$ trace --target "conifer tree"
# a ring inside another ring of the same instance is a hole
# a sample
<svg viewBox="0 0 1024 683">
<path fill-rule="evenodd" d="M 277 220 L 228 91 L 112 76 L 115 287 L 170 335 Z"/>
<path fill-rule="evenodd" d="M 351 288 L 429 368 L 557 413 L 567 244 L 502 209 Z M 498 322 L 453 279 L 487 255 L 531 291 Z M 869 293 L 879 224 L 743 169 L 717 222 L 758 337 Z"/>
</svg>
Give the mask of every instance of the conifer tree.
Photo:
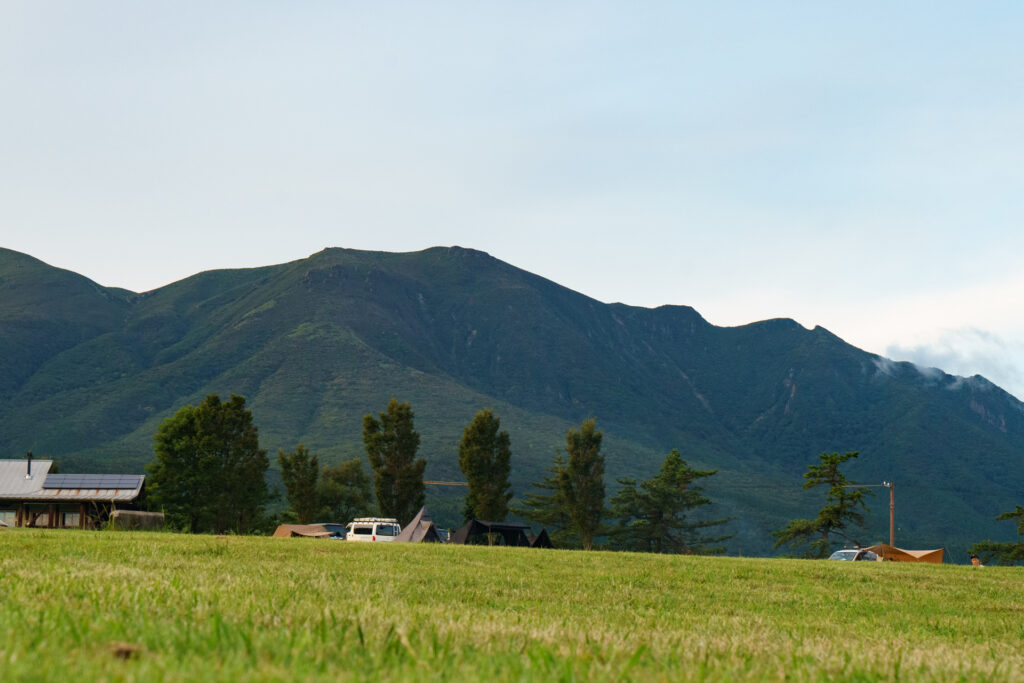
<svg viewBox="0 0 1024 683">
<path fill-rule="evenodd" d="M 727 523 L 729 519 L 697 520 L 690 516 L 695 509 L 711 503 L 696 481 L 714 475 L 718 470 L 694 470 L 683 460 L 677 450 L 672 450 L 665 460 L 656 476 L 639 484 L 633 479 L 619 479 L 621 490 L 610 500 L 611 516 L 620 520 L 611 533 L 616 546 L 624 549 L 660 553 L 717 554 L 724 552 L 724 547 L 716 545 L 732 536 L 707 536 L 704 530 Z"/>
<path fill-rule="evenodd" d="M 513 512 L 546 529 L 553 544 L 559 547 L 568 547 L 576 545 L 579 539 L 573 528 L 573 524 L 559 486 L 560 473 L 565 467 L 565 460 L 563 454 L 559 452 L 551 466 L 547 468 L 548 476 L 539 482 L 532 482 L 532 487 L 548 493 L 528 493 L 522 497 L 522 506 L 513 508 Z"/>
<path fill-rule="evenodd" d="M 774 546 L 790 545 L 795 547 L 808 546 L 802 557 L 823 558 L 828 556 L 831 551 L 832 536 L 836 536 L 860 546 L 860 540 L 854 535 L 854 527 L 864 527 L 864 516 L 859 510 L 869 511 L 864 498 L 872 494 L 869 489 L 852 487 L 839 468 L 843 463 L 858 456 L 858 452 L 848 452 L 842 455 L 835 453 L 820 453 L 818 464 L 808 466 L 808 470 L 803 476 L 806 481 L 803 485 L 804 490 L 824 485 L 828 487 L 827 502 L 815 519 L 803 519 L 791 520 L 786 527 L 771 533 L 777 540 Z"/>
<path fill-rule="evenodd" d="M 1013 565 L 1019 562 L 1024 562 L 1024 540 L 1015 542 L 1000 542 L 988 540 L 973 544 L 969 552 L 980 556 L 987 563 L 994 561 L 1001 565 Z M 1018 523 L 1017 530 L 1018 536 L 1024 537 L 1024 507 L 1017 505 L 1015 510 L 1003 513 L 994 518 L 998 521 L 1014 521 Z"/>
<path fill-rule="evenodd" d="M 423 477 L 426 461 L 415 457 L 420 439 L 419 435 L 413 428 L 413 412 L 408 402 L 400 403 L 392 397 L 385 412 L 381 412 L 378 419 L 371 414 L 365 415 L 363 421 L 363 440 L 374 475 L 374 488 L 381 514 L 387 517 L 396 517 L 401 525 L 407 524 L 424 504 L 425 492 Z"/>
<path fill-rule="evenodd" d="M 558 473 L 558 486 L 560 497 L 585 550 L 592 550 L 594 537 L 600 532 L 604 510 L 604 457 L 600 452 L 603 434 L 595 429 L 595 420 L 591 418 L 583 422 L 579 429 L 570 429 L 567 435 L 567 463 Z"/>
<path fill-rule="evenodd" d="M 465 513 L 467 519 L 476 518 L 496 522 L 504 521 L 508 512 L 508 504 L 513 495 L 509 480 L 511 451 L 508 431 L 500 431 L 500 419 L 494 416 L 492 410 L 484 409 L 479 411 L 464 431 L 459 447 L 458 463 L 468 483 Z"/>
</svg>

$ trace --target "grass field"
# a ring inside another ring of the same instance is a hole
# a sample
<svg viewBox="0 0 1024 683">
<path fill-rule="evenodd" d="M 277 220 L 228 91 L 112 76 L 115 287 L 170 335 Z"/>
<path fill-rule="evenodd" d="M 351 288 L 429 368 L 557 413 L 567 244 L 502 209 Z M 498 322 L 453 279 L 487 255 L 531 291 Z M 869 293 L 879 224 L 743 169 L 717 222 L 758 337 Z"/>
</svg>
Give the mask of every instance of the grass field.
<svg viewBox="0 0 1024 683">
<path fill-rule="evenodd" d="M 321 540 L 5 529 L 0 530 L 0 677 L 3 681 L 238 680 L 479 680 L 735 680 L 739 679 L 848 680 L 1024 680 L 1024 567 L 1009 568 L 663 556 L 454 546 L 360 544 Z"/>
</svg>

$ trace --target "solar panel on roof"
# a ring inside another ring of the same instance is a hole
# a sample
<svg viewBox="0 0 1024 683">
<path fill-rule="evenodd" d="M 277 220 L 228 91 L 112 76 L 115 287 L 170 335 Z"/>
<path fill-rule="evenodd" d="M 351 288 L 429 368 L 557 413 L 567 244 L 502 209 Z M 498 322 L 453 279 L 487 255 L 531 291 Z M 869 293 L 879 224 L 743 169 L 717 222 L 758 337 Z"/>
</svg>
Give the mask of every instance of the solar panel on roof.
<svg viewBox="0 0 1024 683">
<path fill-rule="evenodd" d="M 140 486 L 144 477 L 140 475 L 96 474 L 49 474 L 43 484 L 43 489 L 134 489 Z"/>
</svg>

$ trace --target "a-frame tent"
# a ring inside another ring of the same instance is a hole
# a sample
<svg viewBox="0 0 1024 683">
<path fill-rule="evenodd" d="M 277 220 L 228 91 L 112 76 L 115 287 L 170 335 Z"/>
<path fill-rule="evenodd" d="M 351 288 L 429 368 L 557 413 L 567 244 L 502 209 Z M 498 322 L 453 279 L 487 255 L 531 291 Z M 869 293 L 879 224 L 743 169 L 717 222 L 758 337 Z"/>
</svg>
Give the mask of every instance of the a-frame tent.
<svg viewBox="0 0 1024 683">
<path fill-rule="evenodd" d="M 430 516 L 425 507 L 421 507 L 419 513 L 402 530 L 399 535 L 394 538 L 393 542 L 440 542 L 440 538 Z"/>
<path fill-rule="evenodd" d="M 542 529 L 538 535 L 529 537 L 530 547 L 535 548 L 553 548 L 553 545 L 547 532 L 546 529 Z"/>
</svg>

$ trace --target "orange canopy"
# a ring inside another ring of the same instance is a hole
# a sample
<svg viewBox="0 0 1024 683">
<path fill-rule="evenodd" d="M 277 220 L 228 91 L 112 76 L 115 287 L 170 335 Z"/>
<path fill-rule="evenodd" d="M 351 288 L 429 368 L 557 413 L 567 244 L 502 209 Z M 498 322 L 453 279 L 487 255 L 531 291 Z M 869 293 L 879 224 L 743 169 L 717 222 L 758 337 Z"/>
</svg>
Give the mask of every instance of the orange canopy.
<svg viewBox="0 0 1024 683">
<path fill-rule="evenodd" d="M 915 562 L 934 563 L 941 564 L 943 560 L 944 549 L 941 548 L 932 550 L 909 550 L 897 548 L 886 544 L 879 544 L 867 548 L 885 560 L 903 562 Z"/>
</svg>

